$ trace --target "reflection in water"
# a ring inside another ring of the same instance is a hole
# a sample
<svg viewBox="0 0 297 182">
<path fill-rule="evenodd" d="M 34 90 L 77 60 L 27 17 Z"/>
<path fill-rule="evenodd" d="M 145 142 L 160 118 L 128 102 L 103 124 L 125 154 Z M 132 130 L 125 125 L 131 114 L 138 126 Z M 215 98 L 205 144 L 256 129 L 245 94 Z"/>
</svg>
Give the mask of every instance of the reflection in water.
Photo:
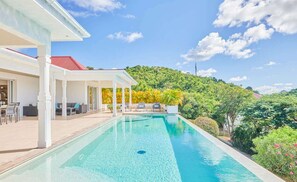
<svg viewBox="0 0 297 182">
<path fill-rule="evenodd" d="M 260 180 L 236 161 L 235 161 L 229 156 L 194 129 L 186 123 L 179 118 L 177 119 L 171 119 L 167 118 L 166 125 L 168 131 L 178 165 L 180 174 L 181 174 L 182 181 L 193 181 L 193 179 L 201 179 L 201 181 L 233 181 L 250 181 L 255 182 Z"/>
</svg>

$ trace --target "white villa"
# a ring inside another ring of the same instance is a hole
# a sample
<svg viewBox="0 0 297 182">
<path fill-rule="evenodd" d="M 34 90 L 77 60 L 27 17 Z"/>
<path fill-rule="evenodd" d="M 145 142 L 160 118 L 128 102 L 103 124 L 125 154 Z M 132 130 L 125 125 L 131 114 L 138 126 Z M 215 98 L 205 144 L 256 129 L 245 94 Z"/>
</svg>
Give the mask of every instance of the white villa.
<svg viewBox="0 0 297 182">
<path fill-rule="evenodd" d="M 72 17 L 68 13 L 56 0 L 0 0 L 0 89 L 1 93 L 0 100 L 0 105 L 15 102 L 20 102 L 20 115 L 23 115 L 23 106 L 38 106 L 38 147 L 43 148 L 51 146 L 51 120 L 55 119 L 57 103 L 62 103 L 62 116 L 67 118 L 67 103 L 77 103 L 87 105 L 87 110 L 102 110 L 102 88 L 113 88 L 113 114 L 115 117 L 117 113 L 116 106 L 116 89 L 119 88 L 123 89 L 130 88 L 130 105 L 131 103 L 131 86 L 137 84 L 135 80 L 124 70 L 87 70 L 70 56 L 60 57 L 51 56 L 51 42 L 72 41 L 81 41 L 85 38 L 90 37 L 89 33 Z M 6 48 L 37 48 L 37 59 Z M 122 109 L 124 112 L 125 106 L 125 96 L 123 91 Z"/>
</svg>

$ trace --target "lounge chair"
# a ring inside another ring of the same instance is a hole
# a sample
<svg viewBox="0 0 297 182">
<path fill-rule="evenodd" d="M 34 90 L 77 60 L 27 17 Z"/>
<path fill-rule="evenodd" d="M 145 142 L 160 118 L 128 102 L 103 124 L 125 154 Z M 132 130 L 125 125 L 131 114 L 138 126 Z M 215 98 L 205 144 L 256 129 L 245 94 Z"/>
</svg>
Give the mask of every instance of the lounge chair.
<svg viewBox="0 0 297 182">
<path fill-rule="evenodd" d="M 155 112 L 156 109 L 160 111 L 158 112 L 161 112 L 161 107 L 160 103 L 154 103 L 152 107 L 153 108 L 153 112 Z"/>
<path fill-rule="evenodd" d="M 145 104 L 144 102 L 140 102 L 139 104 L 138 102 L 137 109 L 138 110 L 143 110 L 144 111 L 146 109 Z"/>
</svg>

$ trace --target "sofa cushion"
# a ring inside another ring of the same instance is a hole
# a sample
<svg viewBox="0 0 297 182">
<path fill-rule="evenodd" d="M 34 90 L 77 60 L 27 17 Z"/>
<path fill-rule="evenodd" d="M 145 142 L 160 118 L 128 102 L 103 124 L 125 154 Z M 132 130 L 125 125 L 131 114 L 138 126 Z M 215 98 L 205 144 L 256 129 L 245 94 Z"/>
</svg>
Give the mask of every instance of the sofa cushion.
<svg viewBox="0 0 297 182">
<path fill-rule="evenodd" d="M 77 102 L 74 106 L 75 109 L 79 109 L 80 106 Z"/>
</svg>

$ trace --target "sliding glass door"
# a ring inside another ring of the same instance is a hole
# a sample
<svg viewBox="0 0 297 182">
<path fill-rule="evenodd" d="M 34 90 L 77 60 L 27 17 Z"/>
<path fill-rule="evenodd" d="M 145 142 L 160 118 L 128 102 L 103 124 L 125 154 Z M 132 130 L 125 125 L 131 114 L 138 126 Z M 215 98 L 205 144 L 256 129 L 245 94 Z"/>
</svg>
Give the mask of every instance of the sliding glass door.
<svg viewBox="0 0 297 182">
<path fill-rule="evenodd" d="M 96 95 L 97 91 L 97 88 L 88 86 L 88 102 L 89 110 L 96 110 L 98 106 L 97 105 L 97 93 Z"/>
</svg>

